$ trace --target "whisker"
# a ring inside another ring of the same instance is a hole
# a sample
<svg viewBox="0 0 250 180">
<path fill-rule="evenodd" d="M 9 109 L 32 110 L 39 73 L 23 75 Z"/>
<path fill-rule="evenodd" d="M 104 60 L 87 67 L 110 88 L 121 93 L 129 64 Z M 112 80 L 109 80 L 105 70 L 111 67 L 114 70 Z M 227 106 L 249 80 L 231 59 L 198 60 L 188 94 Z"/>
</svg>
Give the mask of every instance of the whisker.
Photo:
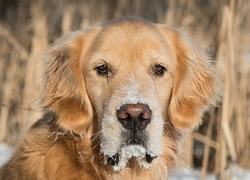
<svg viewBox="0 0 250 180">
<path fill-rule="evenodd" d="M 98 141 L 93 147 L 94 150 L 99 144 L 100 146 L 101 142 L 101 141 Z"/>
</svg>

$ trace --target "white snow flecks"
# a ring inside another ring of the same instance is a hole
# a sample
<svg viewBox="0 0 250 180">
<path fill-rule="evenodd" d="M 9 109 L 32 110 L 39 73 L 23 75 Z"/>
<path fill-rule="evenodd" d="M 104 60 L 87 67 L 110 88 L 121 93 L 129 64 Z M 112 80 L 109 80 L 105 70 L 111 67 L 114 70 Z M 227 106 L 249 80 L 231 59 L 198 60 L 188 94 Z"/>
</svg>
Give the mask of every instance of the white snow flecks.
<svg viewBox="0 0 250 180">
<path fill-rule="evenodd" d="M 146 148 L 138 145 L 129 145 L 131 146 L 126 146 L 120 149 L 119 154 L 119 161 L 118 165 L 117 165 L 112 168 L 116 171 L 120 171 L 119 170 L 124 168 L 125 167 L 127 163 L 130 158 L 135 157 L 141 166 L 141 167 L 146 169 L 149 168 L 149 164 L 143 160 L 141 159 L 145 158 L 146 154 Z"/>
</svg>

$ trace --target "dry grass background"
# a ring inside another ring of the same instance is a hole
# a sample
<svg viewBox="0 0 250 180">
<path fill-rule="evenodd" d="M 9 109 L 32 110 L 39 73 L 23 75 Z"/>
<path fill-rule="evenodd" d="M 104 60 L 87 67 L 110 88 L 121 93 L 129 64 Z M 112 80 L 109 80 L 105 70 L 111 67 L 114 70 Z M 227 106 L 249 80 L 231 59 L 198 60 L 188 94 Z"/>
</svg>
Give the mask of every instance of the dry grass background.
<svg viewBox="0 0 250 180">
<path fill-rule="evenodd" d="M 84 29 L 90 25 L 124 15 L 135 16 L 140 16 L 158 23 L 163 23 L 173 27 L 184 27 L 189 30 L 192 38 L 202 48 L 215 60 L 215 64 L 221 76 L 223 89 L 222 101 L 217 108 L 211 107 L 211 111 L 204 116 L 204 123 L 197 132 L 191 133 L 185 141 L 183 156 L 187 165 L 202 169 L 202 179 L 205 179 L 207 173 L 214 173 L 221 179 L 227 179 L 231 177 L 224 171 L 235 165 L 250 169 L 250 14 L 250 0 L 244 0 L 157 0 L 153 1 L 149 0 L 71 0 L 64 1 L 56 0 L 12 0 L 10 1 L 0 1 L 0 142 L 6 142 L 11 145 L 15 145 L 33 122 L 41 116 L 42 111 L 37 100 L 41 89 L 41 74 L 43 67 L 42 56 L 48 46 L 57 38 L 71 30 Z"/>
</svg>

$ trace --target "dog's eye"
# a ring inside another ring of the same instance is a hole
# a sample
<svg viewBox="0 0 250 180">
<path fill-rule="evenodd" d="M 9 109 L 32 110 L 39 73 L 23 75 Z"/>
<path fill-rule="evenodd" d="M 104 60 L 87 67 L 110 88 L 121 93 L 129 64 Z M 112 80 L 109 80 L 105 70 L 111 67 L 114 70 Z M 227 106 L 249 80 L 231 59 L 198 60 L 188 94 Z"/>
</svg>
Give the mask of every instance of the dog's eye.
<svg viewBox="0 0 250 180">
<path fill-rule="evenodd" d="M 102 75 L 108 75 L 108 68 L 106 64 L 101 64 L 103 65 L 98 65 L 95 69 L 97 73 L 97 74 Z"/>
<path fill-rule="evenodd" d="M 166 71 L 166 68 L 163 66 L 159 64 L 156 64 L 153 68 L 153 74 L 156 76 L 163 76 Z"/>
</svg>

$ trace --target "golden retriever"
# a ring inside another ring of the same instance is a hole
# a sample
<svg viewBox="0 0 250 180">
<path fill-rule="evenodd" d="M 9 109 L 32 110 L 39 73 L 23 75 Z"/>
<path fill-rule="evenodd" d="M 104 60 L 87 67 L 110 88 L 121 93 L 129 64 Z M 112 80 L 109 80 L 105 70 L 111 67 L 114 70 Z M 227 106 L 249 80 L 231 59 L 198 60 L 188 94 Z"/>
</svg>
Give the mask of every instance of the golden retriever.
<svg viewBox="0 0 250 180">
<path fill-rule="evenodd" d="M 41 98 L 45 112 L 44 116 L 33 125 L 11 159 L 2 169 L 1 179 L 61 179 L 166 179 L 169 172 L 176 162 L 178 155 L 178 145 L 185 132 L 193 129 L 200 124 L 202 115 L 209 105 L 215 102 L 218 84 L 215 70 L 203 54 L 196 48 L 192 44 L 183 33 L 165 26 L 153 23 L 137 18 L 122 18 L 82 31 L 73 32 L 57 41 L 49 50 L 45 57 L 46 63 L 44 75 L 44 88 Z"/>
</svg>

